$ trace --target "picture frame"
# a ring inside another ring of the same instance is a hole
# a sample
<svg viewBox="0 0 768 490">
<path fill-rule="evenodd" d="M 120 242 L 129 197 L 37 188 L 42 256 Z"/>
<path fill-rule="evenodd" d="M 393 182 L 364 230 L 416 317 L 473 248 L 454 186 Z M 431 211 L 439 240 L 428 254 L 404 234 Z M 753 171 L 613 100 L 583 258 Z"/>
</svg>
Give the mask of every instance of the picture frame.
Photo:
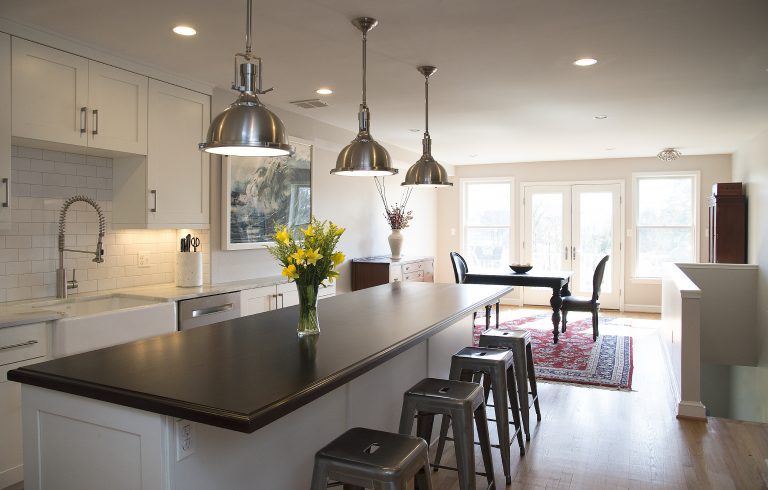
<svg viewBox="0 0 768 490">
<path fill-rule="evenodd" d="M 277 224 L 294 229 L 308 226 L 312 213 L 312 171 L 313 145 L 308 141 L 292 137 L 288 139 L 296 149 L 294 155 L 287 157 L 260 157 L 226 156 L 222 157 L 222 250 L 258 249 L 274 243 L 271 239 Z"/>
</svg>

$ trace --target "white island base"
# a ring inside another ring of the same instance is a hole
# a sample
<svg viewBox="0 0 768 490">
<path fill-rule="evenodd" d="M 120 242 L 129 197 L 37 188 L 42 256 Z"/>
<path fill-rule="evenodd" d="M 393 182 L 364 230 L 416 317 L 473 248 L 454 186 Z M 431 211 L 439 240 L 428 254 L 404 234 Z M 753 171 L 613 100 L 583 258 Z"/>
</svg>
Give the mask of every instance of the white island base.
<svg viewBox="0 0 768 490">
<path fill-rule="evenodd" d="M 349 428 L 359 426 L 396 432 L 398 428 L 403 392 L 425 377 L 447 378 L 452 354 L 472 342 L 471 318 L 465 318 L 375 368 L 293 412 L 249 434 L 177 419 L 167 416 L 24 384 L 22 388 L 24 437 L 24 484 L 26 489 L 222 489 L 306 490 L 309 486 L 316 451 Z"/>
</svg>

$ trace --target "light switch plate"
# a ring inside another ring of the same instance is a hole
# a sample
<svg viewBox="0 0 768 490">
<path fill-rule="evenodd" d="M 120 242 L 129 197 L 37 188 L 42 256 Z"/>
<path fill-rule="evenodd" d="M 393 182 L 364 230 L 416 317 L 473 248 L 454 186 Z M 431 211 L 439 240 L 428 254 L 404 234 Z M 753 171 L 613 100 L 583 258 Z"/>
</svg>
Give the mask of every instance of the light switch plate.
<svg viewBox="0 0 768 490">
<path fill-rule="evenodd" d="M 195 452 L 195 424 L 191 421 L 183 419 L 177 419 L 175 428 L 176 430 L 176 462 L 180 461 L 191 455 Z"/>
</svg>

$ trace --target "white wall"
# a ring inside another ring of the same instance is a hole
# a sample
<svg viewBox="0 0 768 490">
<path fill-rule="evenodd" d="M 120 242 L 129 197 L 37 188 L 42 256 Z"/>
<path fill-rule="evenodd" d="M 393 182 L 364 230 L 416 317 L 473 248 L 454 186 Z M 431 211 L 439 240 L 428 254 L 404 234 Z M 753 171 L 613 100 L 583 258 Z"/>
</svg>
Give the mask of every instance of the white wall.
<svg viewBox="0 0 768 490">
<path fill-rule="evenodd" d="M 332 176 L 329 172 L 334 167 L 339 151 L 354 138 L 357 121 L 355 111 L 350 113 L 350 131 L 344 130 L 314 120 L 305 116 L 272 108 L 282 119 L 290 135 L 310 141 L 315 145 L 312 173 L 313 214 L 320 219 L 329 219 L 347 229 L 338 246 L 349 258 L 389 254 L 387 238 L 390 230 L 383 216 L 383 207 L 372 178 Z M 255 250 L 226 251 L 221 249 L 221 171 L 220 158 L 213 156 L 211 168 L 211 240 L 212 244 L 211 275 L 213 284 L 279 274 L 280 270 L 275 260 L 263 249 Z M 413 211 L 414 219 L 403 233 L 405 237 L 403 251 L 405 255 L 436 255 L 437 217 L 436 189 L 415 189 L 407 207 Z M 400 183 L 408 167 L 419 158 L 421 154 L 386 145 L 400 172 L 397 176 L 387 178 L 388 196 L 392 201 L 400 199 Z M 212 99 L 212 115 L 217 114 L 235 99 L 235 92 L 216 89 Z M 339 292 L 348 291 L 350 287 L 350 264 L 348 260 L 340 267 Z M 374 124 L 372 134 L 376 135 Z"/>
<path fill-rule="evenodd" d="M 527 182 L 554 182 L 620 180 L 625 182 L 625 228 L 632 226 L 632 173 L 637 172 L 674 171 L 700 171 L 700 260 L 707 260 L 707 239 L 704 231 L 707 226 L 707 197 L 711 192 L 712 183 L 731 181 L 731 155 L 704 155 L 700 156 L 684 156 L 678 161 L 666 163 L 654 157 L 640 158 L 544 162 L 456 166 L 455 187 L 438 195 L 438 206 L 441 211 L 438 218 L 438 254 L 440 269 L 437 281 L 450 282 L 454 281 L 448 259 L 449 252 L 460 249 L 459 206 L 459 178 L 496 177 L 515 177 L 515 217 L 518 222 L 521 199 L 521 184 Z M 632 305 L 654 309 L 659 307 L 661 296 L 661 283 L 638 282 L 626 277 L 624 287 L 624 302 L 627 306 Z M 633 250 L 632 239 L 625 239 L 625 276 L 629 275 Z M 513 241 L 513 257 L 519 257 L 519 238 L 522 231 L 522 223 L 516 222 Z M 452 228 L 457 232 L 451 236 Z"/>
<path fill-rule="evenodd" d="M 768 422 L 768 244 L 766 240 L 768 232 L 768 157 L 768 129 L 738 149 L 733 158 L 733 180 L 745 182 L 748 201 L 748 252 L 749 262 L 759 266 L 757 282 L 757 312 L 758 360 L 757 367 L 733 367 L 732 372 L 731 388 L 733 395 L 731 399 L 731 412 L 734 417 L 739 419 L 763 422 Z"/>
</svg>

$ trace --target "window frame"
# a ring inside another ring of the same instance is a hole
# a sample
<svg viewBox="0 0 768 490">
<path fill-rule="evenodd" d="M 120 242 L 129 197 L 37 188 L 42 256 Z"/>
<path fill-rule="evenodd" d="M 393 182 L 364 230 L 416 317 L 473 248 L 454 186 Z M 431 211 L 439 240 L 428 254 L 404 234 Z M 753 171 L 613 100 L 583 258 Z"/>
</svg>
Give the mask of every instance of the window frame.
<svg viewBox="0 0 768 490">
<path fill-rule="evenodd" d="M 459 225 L 460 241 L 459 247 L 461 255 L 467 257 L 468 253 L 466 249 L 467 243 L 467 232 L 468 228 L 477 229 L 490 228 L 494 229 L 501 228 L 507 228 L 509 231 L 509 256 L 506 258 L 509 264 L 514 263 L 513 258 L 516 252 L 515 247 L 516 240 L 515 225 L 515 200 L 516 190 L 514 177 L 484 177 L 480 178 L 463 178 L 459 179 L 460 193 L 459 199 L 460 215 Z M 468 225 L 467 212 L 467 189 L 469 185 L 478 183 L 497 184 L 509 184 L 509 222 L 505 225 Z"/>
<path fill-rule="evenodd" d="M 639 184 L 642 179 L 691 178 L 693 195 L 692 204 L 692 231 L 693 241 L 692 262 L 699 262 L 700 253 L 700 171 L 682 171 L 638 172 L 632 173 L 632 197 L 633 201 L 632 224 L 632 246 L 631 282 L 642 284 L 661 284 L 662 276 L 637 276 L 637 269 L 639 246 L 639 229 L 644 228 L 689 228 L 682 226 L 640 226 L 638 217 L 639 213 Z"/>
</svg>

